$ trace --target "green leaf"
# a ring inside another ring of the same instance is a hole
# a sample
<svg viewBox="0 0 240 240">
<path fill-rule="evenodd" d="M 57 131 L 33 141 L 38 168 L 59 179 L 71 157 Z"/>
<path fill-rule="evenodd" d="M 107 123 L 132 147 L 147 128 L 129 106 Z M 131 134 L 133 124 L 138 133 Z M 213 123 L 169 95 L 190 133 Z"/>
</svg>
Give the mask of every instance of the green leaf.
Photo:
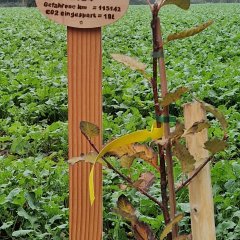
<svg viewBox="0 0 240 240">
<path fill-rule="evenodd" d="M 7 201 L 7 197 L 4 193 L 3 195 L 0 195 L 0 205 L 2 205 L 6 203 Z"/>
<path fill-rule="evenodd" d="M 212 22 L 214 21 L 210 20 L 207 22 L 197 26 L 183 31 L 178 33 L 170 34 L 167 38 L 167 42 L 169 42 L 175 40 L 187 38 L 195 35 L 201 32 L 214 23 Z"/>
<path fill-rule="evenodd" d="M 14 198 L 23 190 L 19 188 L 16 188 L 12 190 L 6 198 L 6 201 L 9 202 L 13 202 Z"/>
<path fill-rule="evenodd" d="M 29 206 L 32 210 L 36 210 L 37 208 L 37 204 L 35 196 L 35 193 L 33 192 L 27 192 L 26 194 L 25 192 L 25 197 L 27 201 Z"/>
<path fill-rule="evenodd" d="M 181 8 L 181 9 L 188 10 L 190 6 L 190 0 L 165 0 L 162 5 L 162 6 L 170 4 L 173 4 Z"/>
<path fill-rule="evenodd" d="M 12 234 L 13 237 L 20 237 L 24 236 L 29 235 L 29 233 L 35 232 L 32 230 L 17 230 L 19 231 L 14 231 Z"/>
<path fill-rule="evenodd" d="M 4 230 L 12 226 L 14 222 L 12 221 L 7 222 L 3 223 L 1 227 L 0 226 L 0 230 Z"/>
<path fill-rule="evenodd" d="M 87 136 L 87 137 L 92 138 L 98 136 L 100 133 L 100 131 L 99 127 L 92 123 L 85 121 L 81 121 L 80 124 L 80 128 L 81 132 Z"/>
<path fill-rule="evenodd" d="M 227 145 L 227 143 L 225 141 L 217 139 L 217 138 L 210 140 L 205 143 L 205 148 L 213 154 L 217 153 L 226 149 Z"/>
<path fill-rule="evenodd" d="M 30 222 L 33 227 L 34 223 L 39 219 L 36 217 L 30 216 L 23 208 L 19 208 L 17 213 L 18 215 L 19 216 L 24 218 Z"/>
<path fill-rule="evenodd" d="M 182 95 L 188 91 L 189 91 L 189 89 L 185 87 L 182 87 L 178 88 L 175 92 L 171 93 L 167 93 L 165 97 L 163 99 L 160 104 L 161 104 L 162 107 L 165 107 L 178 100 Z"/>
<path fill-rule="evenodd" d="M 174 155 L 178 158 L 181 163 L 182 169 L 182 170 L 184 173 L 188 173 L 194 170 L 195 168 L 194 163 L 195 165 L 196 160 L 194 158 L 190 153 L 186 147 L 186 146 L 182 144 L 177 141 L 178 142 L 175 142 L 173 150 Z"/>
<path fill-rule="evenodd" d="M 49 221 L 52 225 L 56 220 L 59 220 L 63 218 L 63 215 L 57 215 L 53 216 Z"/>
<path fill-rule="evenodd" d="M 160 237 L 160 240 L 163 240 L 168 234 L 169 233 L 172 231 L 173 226 L 182 220 L 184 216 L 183 214 L 180 214 L 176 216 L 171 222 L 167 224 L 165 228 Z"/>
</svg>

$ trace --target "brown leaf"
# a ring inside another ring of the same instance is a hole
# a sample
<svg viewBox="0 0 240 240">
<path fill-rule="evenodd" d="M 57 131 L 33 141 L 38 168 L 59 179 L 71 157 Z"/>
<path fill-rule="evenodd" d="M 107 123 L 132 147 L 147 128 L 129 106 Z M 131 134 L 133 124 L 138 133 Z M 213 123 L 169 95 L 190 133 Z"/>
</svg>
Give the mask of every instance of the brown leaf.
<svg viewBox="0 0 240 240">
<path fill-rule="evenodd" d="M 135 155 L 136 153 L 136 152 L 133 147 L 134 144 L 130 144 L 128 145 L 124 145 L 120 147 L 113 149 L 107 153 L 110 155 L 116 156 L 120 158 L 127 155 L 130 156 L 130 157 Z"/>
<path fill-rule="evenodd" d="M 186 147 L 185 145 L 178 143 L 180 142 L 175 142 L 173 152 L 174 154 L 179 160 L 181 162 L 182 170 L 184 173 L 188 173 L 194 170 L 195 168 L 194 163 L 195 165 L 196 160 L 194 158 L 190 153 Z"/>
<path fill-rule="evenodd" d="M 113 155 L 119 157 L 121 160 L 123 157 L 123 163 L 126 167 L 132 164 L 133 159 L 138 158 L 140 158 L 147 162 L 153 166 L 157 169 L 158 169 L 158 159 L 157 155 L 152 148 L 151 148 L 144 144 L 128 144 L 130 145 L 125 145 L 119 148 L 111 150 L 108 154 Z M 123 156 L 124 156 L 128 157 L 124 159 Z M 129 161 L 129 163 L 126 162 Z M 122 160 L 121 163 L 122 165 Z"/>
<path fill-rule="evenodd" d="M 142 173 L 140 177 L 134 184 L 134 186 L 138 187 L 144 190 L 145 191 L 149 191 L 150 187 L 152 186 L 155 181 L 156 178 L 155 178 L 154 174 L 150 172 L 145 172 L 147 173 Z"/>
<path fill-rule="evenodd" d="M 119 214 L 128 221 L 132 222 L 131 223 L 135 238 L 138 240 L 156 240 L 153 233 L 151 229 L 147 224 L 142 222 L 137 219 L 134 208 L 125 195 L 121 195 L 118 199 L 117 204 L 117 209 L 114 209 L 115 212 Z"/>
<path fill-rule="evenodd" d="M 187 129 L 183 135 L 184 138 L 186 135 L 198 133 L 205 129 L 210 127 L 210 124 L 205 120 L 201 120 L 203 121 L 199 121 L 194 123 L 193 124 L 189 129 Z"/>
<path fill-rule="evenodd" d="M 170 133 L 169 138 L 169 139 L 176 140 L 178 139 L 183 135 L 184 131 L 184 124 L 177 122 L 176 126 L 174 131 Z"/>
<path fill-rule="evenodd" d="M 160 103 L 162 107 L 165 107 L 178 100 L 181 96 L 182 95 L 188 91 L 189 89 L 185 87 L 182 87 L 178 88 L 175 92 L 166 94 L 166 95 L 163 99 L 161 103 Z"/>
<path fill-rule="evenodd" d="M 124 218 L 129 221 L 133 224 L 135 223 L 137 218 L 136 216 L 134 207 L 132 205 L 125 195 L 122 194 L 118 199 L 117 204 L 117 209 L 115 209 L 115 213 L 116 212 L 122 216 Z"/>
<path fill-rule="evenodd" d="M 188 10 L 190 6 L 190 0 L 165 0 L 162 5 L 165 6 L 163 5 L 173 4 L 181 8 L 181 9 Z M 160 2 L 162 0 L 158 1 Z"/>
<path fill-rule="evenodd" d="M 217 138 L 210 140 L 205 143 L 205 148 L 213 154 L 217 153 L 221 151 L 225 150 L 226 146 L 227 148 L 227 143 L 225 141 L 217 139 Z"/>
<path fill-rule="evenodd" d="M 94 152 L 91 152 L 85 155 L 83 154 L 79 157 L 74 157 L 68 160 L 68 163 L 73 165 L 76 164 L 76 163 L 81 161 L 89 163 L 94 164 L 98 154 Z M 105 162 L 101 159 L 97 159 L 99 160 L 97 162 L 105 166 L 106 166 Z"/>
<path fill-rule="evenodd" d="M 133 233 L 134 231 L 134 236 L 136 240 L 156 240 L 156 239 L 153 232 L 149 226 L 149 225 L 145 223 L 138 220 L 134 223 L 132 223 Z"/>
<path fill-rule="evenodd" d="M 133 148 L 134 148 L 137 154 L 136 155 L 137 157 L 142 159 L 150 164 L 157 169 L 159 169 L 158 164 L 158 156 L 156 152 L 150 147 L 146 146 L 148 145 L 140 144 L 134 144 Z"/>
<path fill-rule="evenodd" d="M 69 165 L 70 164 L 73 165 L 79 162 L 79 161 L 83 161 L 85 160 L 81 157 L 74 157 L 68 160 Z"/>
<path fill-rule="evenodd" d="M 120 190 L 126 190 L 128 186 L 124 184 L 120 184 L 119 186 Z"/>
<path fill-rule="evenodd" d="M 163 138 L 165 139 L 162 139 L 154 141 L 155 143 L 161 145 L 161 146 L 165 146 L 169 141 L 169 139 L 167 138 Z"/>
<path fill-rule="evenodd" d="M 182 220 L 184 216 L 183 214 L 180 214 L 176 216 L 171 222 L 167 224 L 160 237 L 160 240 L 163 240 L 168 234 L 169 233 L 172 231 L 173 226 Z"/>
<path fill-rule="evenodd" d="M 191 239 L 191 235 L 181 235 L 175 238 L 173 239 L 176 240 L 190 240 Z"/>
<path fill-rule="evenodd" d="M 193 36 L 201 32 L 214 23 L 212 22 L 214 21 L 210 20 L 208 22 L 201 24 L 197 26 L 183 31 L 178 33 L 170 34 L 167 38 L 167 42 L 174 41 L 172 40 L 182 39 Z"/>
<path fill-rule="evenodd" d="M 209 112 L 215 116 L 217 118 L 221 125 L 224 131 L 226 131 L 228 126 L 228 124 L 225 118 L 225 117 L 221 111 L 220 113 L 220 110 L 211 105 L 204 102 L 202 102 L 203 105 L 207 112 Z"/>
<path fill-rule="evenodd" d="M 81 121 L 80 124 L 80 128 L 81 132 L 87 136 L 87 137 L 92 138 L 98 136 L 100 133 L 100 131 L 99 127 L 92 123 L 85 121 Z"/>
<path fill-rule="evenodd" d="M 120 54 L 111 54 L 112 58 L 117 61 L 121 63 L 122 63 L 128 67 L 129 67 L 133 70 L 137 70 L 143 73 L 145 72 L 146 66 L 146 65 L 140 62 L 134 58 L 124 55 Z"/>
</svg>

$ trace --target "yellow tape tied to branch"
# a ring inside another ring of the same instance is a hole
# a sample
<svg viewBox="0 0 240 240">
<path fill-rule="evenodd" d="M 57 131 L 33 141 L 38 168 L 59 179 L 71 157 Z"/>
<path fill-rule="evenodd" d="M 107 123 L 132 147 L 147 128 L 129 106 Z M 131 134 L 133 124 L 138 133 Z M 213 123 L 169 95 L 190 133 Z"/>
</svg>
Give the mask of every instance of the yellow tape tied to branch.
<svg viewBox="0 0 240 240">
<path fill-rule="evenodd" d="M 89 177 L 89 184 L 90 200 L 92 206 L 93 204 L 95 199 L 94 188 L 94 173 L 95 163 L 108 152 L 119 147 L 137 142 L 143 142 L 149 139 L 154 140 L 156 140 L 162 138 L 163 134 L 163 128 L 157 128 L 153 125 L 151 131 L 145 130 L 140 130 L 123 136 L 115 140 L 114 140 L 105 146 L 100 152 L 96 158 L 91 170 Z"/>
</svg>

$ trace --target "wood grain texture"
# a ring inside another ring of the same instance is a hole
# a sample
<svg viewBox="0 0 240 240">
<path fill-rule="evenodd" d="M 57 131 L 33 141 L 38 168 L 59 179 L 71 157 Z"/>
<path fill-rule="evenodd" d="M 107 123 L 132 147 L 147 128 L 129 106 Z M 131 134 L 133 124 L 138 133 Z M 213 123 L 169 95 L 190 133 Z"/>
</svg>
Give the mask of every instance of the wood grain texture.
<svg viewBox="0 0 240 240">
<path fill-rule="evenodd" d="M 69 158 L 80 156 L 81 153 L 87 153 L 92 150 L 89 144 L 81 133 L 79 127 L 80 121 L 88 121 L 98 125 L 101 130 L 102 122 L 102 63 L 101 40 L 101 28 L 89 29 L 79 29 L 68 27 L 68 76 L 69 114 L 68 118 L 69 124 Z M 80 163 L 70 166 L 70 180 L 69 184 L 70 192 L 69 206 L 70 210 L 70 240 L 98 240 L 102 239 L 102 173 L 101 166 L 98 164 L 95 171 L 95 191 L 96 199 L 93 206 L 90 205 L 88 182 L 89 180 L 90 164 L 84 163 Z M 93 138 L 95 145 L 100 149 L 102 145 L 102 137 Z"/>
<path fill-rule="evenodd" d="M 216 240 L 214 214 L 214 209 L 212 193 L 211 178 L 210 166 L 208 163 L 199 174 L 191 182 L 189 186 L 189 192 L 191 212 L 191 220 L 193 240 Z M 201 132 L 193 135 L 189 135 L 186 137 L 187 145 L 191 154 L 192 154 L 197 161 L 195 166 L 197 167 L 202 164 L 204 160 L 208 159 L 208 151 L 204 149 L 204 144 L 208 138 L 207 130 L 206 129 Z M 192 126 L 194 122 L 200 121 L 206 119 L 206 115 L 205 111 L 202 106 L 199 102 L 195 102 L 190 104 L 186 104 L 184 107 L 185 127 L 187 129 Z"/>
</svg>

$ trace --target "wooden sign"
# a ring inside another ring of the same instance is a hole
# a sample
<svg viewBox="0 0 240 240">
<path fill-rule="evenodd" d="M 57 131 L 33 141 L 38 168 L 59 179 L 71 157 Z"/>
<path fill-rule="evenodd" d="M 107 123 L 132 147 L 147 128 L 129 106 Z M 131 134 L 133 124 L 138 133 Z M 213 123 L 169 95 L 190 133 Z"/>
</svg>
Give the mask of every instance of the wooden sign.
<svg viewBox="0 0 240 240">
<path fill-rule="evenodd" d="M 119 19 L 124 15 L 128 8 L 129 4 L 129 0 L 67 0 L 36 0 L 37 6 L 42 13 L 49 18 L 58 23 L 67 26 L 77 28 L 93 28 L 100 27 L 111 24 Z"/>
<path fill-rule="evenodd" d="M 67 26 L 68 71 L 68 106 L 69 158 L 77 157 L 83 154 L 89 153 L 92 149 L 85 137 L 80 132 L 79 125 L 81 121 L 88 121 L 94 123 L 102 129 L 102 60 L 101 27 L 107 25 L 116 21 L 123 16 L 127 9 L 129 4 L 129 0 L 36 0 L 36 3 L 41 12 L 50 19 L 56 22 Z M 98 163 L 94 171 L 95 200 L 92 207 L 90 203 L 88 182 L 91 168 L 90 163 L 81 162 L 69 167 L 69 240 L 102 240 L 102 167 Z M 102 146 L 102 135 L 93 139 L 95 146 L 100 150 Z"/>
</svg>

